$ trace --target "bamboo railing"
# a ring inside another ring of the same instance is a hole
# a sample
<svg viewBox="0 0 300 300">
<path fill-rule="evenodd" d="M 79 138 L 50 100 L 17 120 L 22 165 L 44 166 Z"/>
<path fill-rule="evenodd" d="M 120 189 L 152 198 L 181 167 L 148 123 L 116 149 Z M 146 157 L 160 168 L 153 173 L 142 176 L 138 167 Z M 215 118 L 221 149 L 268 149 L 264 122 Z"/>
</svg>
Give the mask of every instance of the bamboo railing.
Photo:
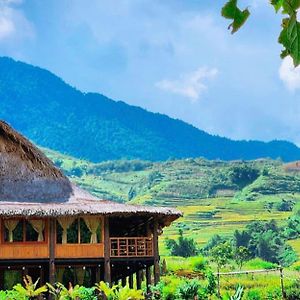
<svg viewBox="0 0 300 300">
<path fill-rule="evenodd" d="M 120 237 L 113 237 L 115 238 L 110 238 L 110 251 L 111 257 L 145 257 L 153 256 L 153 245 L 152 238 L 144 237 L 130 237 L 126 238 Z"/>
</svg>

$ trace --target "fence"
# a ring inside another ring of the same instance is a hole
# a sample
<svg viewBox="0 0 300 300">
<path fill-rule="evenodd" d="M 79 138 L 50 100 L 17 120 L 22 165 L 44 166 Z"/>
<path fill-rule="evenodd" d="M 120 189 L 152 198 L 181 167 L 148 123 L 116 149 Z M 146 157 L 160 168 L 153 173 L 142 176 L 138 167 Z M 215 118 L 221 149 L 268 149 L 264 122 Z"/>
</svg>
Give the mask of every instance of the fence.
<svg viewBox="0 0 300 300">
<path fill-rule="evenodd" d="M 218 293 L 218 297 L 221 298 L 221 294 L 220 292 L 221 288 L 220 281 L 221 276 L 232 276 L 245 274 L 246 275 L 251 274 L 266 273 L 275 272 L 279 272 L 280 283 L 282 294 L 282 299 L 286 299 L 285 289 L 284 288 L 284 280 L 283 269 L 282 267 L 278 267 L 278 268 L 271 269 L 255 270 L 242 271 L 222 272 L 218 272 L 214 274 L 217 276 L 217 283 Z"/>
</svg>

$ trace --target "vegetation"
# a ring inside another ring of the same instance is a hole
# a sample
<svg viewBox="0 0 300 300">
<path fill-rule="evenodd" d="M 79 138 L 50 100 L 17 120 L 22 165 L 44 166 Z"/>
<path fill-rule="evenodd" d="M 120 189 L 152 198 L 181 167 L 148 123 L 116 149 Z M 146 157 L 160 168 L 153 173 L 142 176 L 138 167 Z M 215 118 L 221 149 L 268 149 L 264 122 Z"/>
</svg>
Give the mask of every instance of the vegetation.
<svg viewBox="0 0 300 300">
<path fill-rule="evenodd" d="M 295 195 L 300 189 L 300 177 L 298 172 L 290 172 L 282 162 L 277 160 L 237 161 L 232 162 L 212 161 L 200 158 L 179 160 L 171 160 L 164 162 L 154 162 L 135 160 L 110 161 L 96 164 L 66 156 L 50 150 L 43 149 L 48 156 L 76 183 L 100 197 L 123 202 L 130 201 L 136 203 L 141 203 L 174 206 L 200 205 L 205 198 L 223 197 L 240 200 L 255 201 L 266 195 L 278 195 L 284 203 L 279 207 L 277 198 L 274 204 L 270 202 L 266 210 L 276 211 L 274 210 L 286 211 L 294 208 Z M 219 211 L 211 209 L 201 215 L 207 219 L 212 219 Z"/>
<path fill-rule="evenodd" d="M 114 300 L 141 300 L 145 299 L 143 291 L 129 288 L 128 286 L 123 287 L 119 285 L 116 285 L 110 288 L 105 282 L 101 282 L 90 288 L 85 288 L 87 287 L 77 285 L 73 287 L 70 283 L 67 289 L 63 284 L 59 283 L 52 285 L 48 283 L 42 287 L 38 287 L 38 280 L 34 284 L 31 277 L 27 275 L 24 279 L 24 287 L 20 283 L 15 285 L 12 290 L 4 291 L 0 291 L 0 300 L 19 300 L 40 299 L 44 299 L 43 297 L 47 293 L 53 296 L 53 299 L 58 300 L 95 300 L 99 299 Z"/>
<path fill-rule="evenodd" d="M 300 25 L 299 21 L 297 19 L 297 14 L 300 7 L 300 2 L 292 0 L 271 0 L 270 3 L 274 8 L 276 12 L 281 12 L 283 16 L 282 21 L 282 30 L 279 36 L 278 42 L 283 46 L 283 50 L 281 53 L 281 58 L 285 58 L 286 56 L 290 56 L 293 60 L 295 67 L 300 64 L 300 53 L 298 45 L 300 41 L 300 37 L 299 33 Z M 239 9 L 237 5 L 238 0 L 229 0 L 222 9 L 222 16 L 233 21 L 228 27 L 233 34 L 240 29 L 244 24 L 248 18 L 250 14 L 248 8 L 244 10 Z"/>
<path fill-rule="evenodd" d="M 261 220 L 267 222 L 275 219 L 278 228 L 285 227 L 281 240 L 284 241 L 284 245 L 273 244 L 273 248 L 280 247 L 281 254 L 290 253 L 279 262 L 289 259 L 294 260 L 295 256 L 288 246 L 291 245 L 299 255 L 300 253 L 300 218 L 296 213 L 300 208 L 300 177 L 297 169 L 292 164 L 286 165 L 277 160 L 241 161 L 230 162 L 210 161 L 200 158 L 196 159 L 174 160 L 158 163 L 142 161 L 118 161 L 95 164 L 65 156 L 49 150 L 45 150 L 48 156 L 70 176 L 72 180 L 102 198 L 113 199 L 123 202 L 140 203 L 159 205 L 177 206 L 184 213 L 184 217 L 180 219 L 170 227 L 164 230 L 165 234 L 161 240 L 161 254 L 170 253 L 166 246 L 165 239 L 166 235 L 171 240 L 178 240 L 178 231 L 183 230 L 186 239 L 194 239 L 198 246 L 207 256 L 209 249 L 208 240 L 216 246 L 222 240 L 232 239 L 236 229 L 241 235 L 246 230 L 246 226 L 253 221 Z M 74 168 L 81 169 L 80 176 L 71 175 Z M 264 233 L 261 242 L 268 241 L 268 233 Z M 216 240 L 212 239 L 215 234 L 219 235 Z M 273 232 L 273 237 L 277 234 Z"/>
<path fill-rule="evenodd" d="M 168 237 L 165 241 L 167 250 L 170 250 L 170 255 L 175 256 L 188 257 L 197 255 L 198 251 L 194 240 L 189 238 L 185 238 L 183 235 L 183 231 L 179 229 L 179 234 L 178 241 L 172 239 L 168 239 Z"/>
</svg>

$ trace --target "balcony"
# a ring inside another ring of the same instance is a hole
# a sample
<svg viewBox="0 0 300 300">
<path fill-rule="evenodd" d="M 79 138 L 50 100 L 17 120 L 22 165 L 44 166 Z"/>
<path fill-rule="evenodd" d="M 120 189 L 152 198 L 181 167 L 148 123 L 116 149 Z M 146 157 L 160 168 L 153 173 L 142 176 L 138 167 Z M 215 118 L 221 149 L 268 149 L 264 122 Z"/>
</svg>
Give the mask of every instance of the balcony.
<svg viewBox="0 0 300 300">
<path fill-rule="evenodd" d="M 152 238 L 144 237 L 132 237 L 126 238 L 116 237 L 114 238 L 110 238 L 110 253 L 111 257 L 149 257 L 153 256 L 153 245 Z"/>
</svg>

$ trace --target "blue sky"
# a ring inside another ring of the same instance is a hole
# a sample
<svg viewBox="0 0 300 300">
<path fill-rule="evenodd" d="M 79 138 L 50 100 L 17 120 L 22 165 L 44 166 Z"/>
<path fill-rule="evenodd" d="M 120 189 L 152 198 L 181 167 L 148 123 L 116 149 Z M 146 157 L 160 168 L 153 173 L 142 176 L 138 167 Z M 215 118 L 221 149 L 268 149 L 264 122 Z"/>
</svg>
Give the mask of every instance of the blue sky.
<svg viewBox="0 0 300 300">
<path fill-rule="evenodd" d="M 280 15 L 276 15 L 267 0 L 242 0 L 241 7 L 249 6 L 252 16 L 244 28 L 234 36 L 227 31 L 228 21 L 220 17 L 220 9 L 226 0 L 106 0 L 0 0 L 0 55 L 4 55 L 46 68 L 61 77 L 67 82 L 83 91 L 99 92 L 112 98 L 181 119 L 211 133 L 236 139 L 258 139 L 262 140 L 285 139 L 300 144 L 300 70 L 292 68 L 289 60 L 281 61 L 279 55 L 281 47 L 276 41 L 280 30 Z"/>
</svg>

